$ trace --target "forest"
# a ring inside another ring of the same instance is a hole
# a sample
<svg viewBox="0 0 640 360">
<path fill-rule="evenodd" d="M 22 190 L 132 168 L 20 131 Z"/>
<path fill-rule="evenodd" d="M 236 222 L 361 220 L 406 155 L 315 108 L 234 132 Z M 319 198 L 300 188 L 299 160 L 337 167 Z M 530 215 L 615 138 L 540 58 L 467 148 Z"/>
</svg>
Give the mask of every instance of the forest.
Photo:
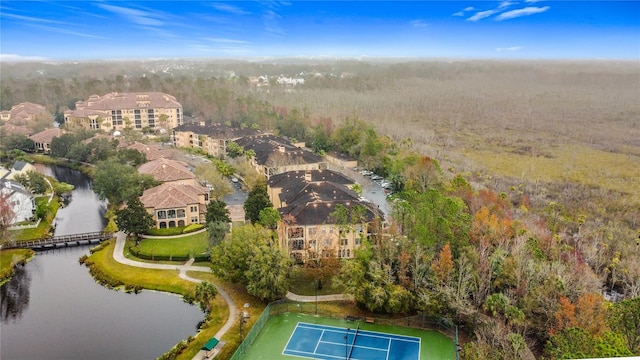
<svg viewBox="0 0 640 360">
<path fill-rule="evenodd" d="M 356 259 L 345 263 L 336 280 L 369 310 L 385 314 L 423 311 L 456 318 L 473 340 L 463 345 L 463 359 L 516 358 L 529 348 L 539 358 L 562 358 L 640 354 L 640 103 L 640 73 L 633 62 L 593 61 L 371 61 L 277 62 L 172 61 L 167 60 L 125 63 L 2 64 L 0 110 L 7 110 L 24 100 L 44 105 L 56 116 L 91 94 L 136 91 L 162 91 L 175 96 L 182 103 L 185 115 L 210 123 L 250 126 L 304 142 L 315 152 L 339 151 L 357 158 L 361 166 L 391 179 L 394 185 L 393 226 L 364 244 Z M 294 87 L 253 81 L 256 76 L 304 76 L 305 83 Z"/>
</svg>

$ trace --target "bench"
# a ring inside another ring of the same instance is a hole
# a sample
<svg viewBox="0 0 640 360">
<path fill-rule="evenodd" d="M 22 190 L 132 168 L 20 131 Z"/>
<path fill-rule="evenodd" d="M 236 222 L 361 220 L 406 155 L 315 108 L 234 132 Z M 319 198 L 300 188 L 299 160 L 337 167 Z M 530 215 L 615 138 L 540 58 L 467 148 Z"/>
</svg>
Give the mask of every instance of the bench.
<svg viewBox="0 0 640 360">
<path fill-rule="evenodd" d="M 365 320 L 366 323 L 373 324 L 374 322 L 374 318 L 370 317 L 366 317 Z"/>
<path fill-rule="evenodd" d="M 358 319 L 358 317 L 350 315 L 348 315 L 345 317 L 346 321 L 351 322 L 352 322 Z"/>
</svg>

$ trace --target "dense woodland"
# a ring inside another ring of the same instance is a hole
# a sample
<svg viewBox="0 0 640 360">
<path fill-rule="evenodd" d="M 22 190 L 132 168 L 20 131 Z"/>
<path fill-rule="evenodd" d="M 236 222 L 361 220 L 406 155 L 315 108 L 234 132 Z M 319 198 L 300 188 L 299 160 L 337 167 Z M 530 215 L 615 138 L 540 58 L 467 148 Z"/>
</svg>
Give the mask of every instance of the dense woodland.
<svg viewBox="0 0 640 360">
<path fill-rule="evenodd" d="M 463 346 L 464 359 L 515 358 L 526 353 L 525 343 L 538 357 L 553 358 L 640 354 L 640 123 L 640 76 L 637 64 L 621 62 L 510 62 L 476 61 L 438 62 L 335 62 L 247 63 L 158 61 L 139 63 L 2 64 L 0 109 L 26 101 L 43 104 L 56 115 L 91 95 L 119 91 L 162 91 L 173 95 L 184 105 L 184 113 L 206 122 L 255 127 L 305 142 L 314 152 L 338 151 L 356 157 L 362 166 L 389 178 L 395 189 L 392 227 L 378 230 L 352 261 L 345 262 L 335 281 L 368 310 L 380 313 L 400 314 L 424 311 L 457 319 L 473 340 Z M 282 75 L 306 78 L 303 86 L 253 85 L 251 77 Z M 603 294 L 616 294 L 616 302 L 607 301 Z"/>
</svg>

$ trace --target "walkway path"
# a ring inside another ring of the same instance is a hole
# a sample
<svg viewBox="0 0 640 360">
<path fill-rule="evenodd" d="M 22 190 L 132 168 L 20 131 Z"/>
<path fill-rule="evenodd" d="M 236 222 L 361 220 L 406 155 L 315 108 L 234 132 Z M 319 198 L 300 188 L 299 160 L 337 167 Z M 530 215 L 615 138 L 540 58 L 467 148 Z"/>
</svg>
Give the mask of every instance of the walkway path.
<svg viewBox="0 0 640 360">
<path fill-rule="evenodd" d="M 126 240 L 126 234 L 119 231 L 116 235 L 116 243 L 113 255 L 114 259 L 119 263 L 131 266 L 143 268 L 169 270 L 178 270 L 180 278 L 189 281 L 199 283 L 201 280 L 187 276 L 187 271 L 211 272 L 211 268 L 203 266 L 193 266 L 194 260 L 193 258 L 183 265 L 179 265 L 161 264 L 142 262 L 129 259 L 124 256 L 124 252 Z M 219 294 L 223 297 L 229 308 L 229 316 L 226 322 L 223 326 L 214 336 L 219 340 L 229 331 L 236 321 L 238 317 L 238 309 L 229 294 L 222 288 L 216 286 Z M 342 294 L 311 296 L 305 296 L 294 294 L 288 291 L 286 298 L 293 301 L 302 302 L 316 302 L 353 300 L 352 295 Z M 192 360 L 201 360 L 205 358 L 205 351 L 201 349 Z"/>
<path fill-rule="evenodd" d="M 193 258 L 183 265 L 176 266 L 176 265 L 149 263 L 137 261 L 129 259 L 124 256 L 124 251 L 126 240 L 126 234 L 119 232 L 116 235 L 116 245 L 113 253 L 114 259 L 118 262 L 126 265 L 144 268 L 154 269 L 175 270 L 179 270 L 179 277 L 188 281 L 199 283 L 201 280 L 187 276 L 187 271 L 211 272 L 210 268 L 202 266 L 193 266 L 194 259 Z M 233 326 L 238 316 L 238 310 L 230 295 L 222 288 L 216 286 L 218 291 L 229 307 L 229 316 L 226 322 L 218 332 L 213 336 L 220 340 Z M 204 359 L 206 351 L 200 350 L 192 360 L 197 360 Z"/>
</svg>

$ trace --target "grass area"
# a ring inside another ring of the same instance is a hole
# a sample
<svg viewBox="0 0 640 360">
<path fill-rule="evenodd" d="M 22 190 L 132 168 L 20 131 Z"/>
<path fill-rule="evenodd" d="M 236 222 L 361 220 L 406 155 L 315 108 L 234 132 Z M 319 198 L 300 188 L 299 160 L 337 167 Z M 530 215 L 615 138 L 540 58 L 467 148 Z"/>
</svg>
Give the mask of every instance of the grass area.
<svg viewBox="0 0 640 360">
<path fill-rule="evenodd" d="M 36 228 L 18 230 L 10 232 L 10 237 L 15 240 L 18 241 L 41 238 L 47 236 L 51 230 L 51 225 L 60 206 L 59 198 L 54 196 L 49 206 L 49 209 L 45 217 Z M 40 203 L 48 201 L 48 196 L 44 196 L 35 198 L 36 206 Z"/>
<path fill-rule="evenodd" d="M 281 354 L 290 338 L 298 322 L 302 322 L 344 328 L 353 328 L 355 323 L 340 319 L 319 317 L 297 313 L 285 313 L 270 318 L 252 345 L 246 351 L 242 359 L 267 359 L 271 360 L 282 359 L 289 359 L 289 357 Z M 455 359 L 455 348 L 453 340 L 436 331 L 387 325 L 360 323 L 360 328 L 364 330 L 417 337 L 421 338 L 420 359 Z"/>
<path fill-rule="evenodd" d="M 243 286 L 226 282 L 220 283 L 214 275 L 200 272 L 188 272 L 189 276 L 203 280 L 213 282 L 225 290 L 231 296 L 239 311 L 248 311 L 249 317 L 247 323 L 242 327 L 245 334 L 249 331 L 266 306 L 262 301 L 248 294 Z M 234 327 L 220 340 L 228 342 L 227 343 L 216 358 L 219 359 L 229 359 L 240 344 L 239 319 L 236 319 Z M 214 336 L 217 331 L 205 331 L 201 332 L 185 351 L 176 359 L 180 360 L 190 360 L 210 338 Z M 227 319 L 228 313 L 221 321 L 222 325 Z M 248 308 L 244 308 L 244 304 L 249 304 Z"/>
<path fill-rule="evenodd" d="M 588 147 L 583 145 L 568 144 L 551 147 L 545 147 L 543 156 L 537 156 L 533 154 L 519 154 L 516 148 L 494 147 L 485 147 L 465 151 L 464 155 L 485 167 L 489 173 L 528 180 L 534 182 L 538 181 L 553 182 L 565 181 L 594 186 L 626 193 L 630 195 L 629 199 L 634 203 L 640 203 L 640 157 L 628 154 L 609 152 Z"/>
<path fill-rule="evenodd" d="M 138 247 L 141 252 L 157 255 L 195 254 L 205 253 L 208 249 L 209 245 L 206 232 L 196 234 L 192 234 L 182 237 L 171 237 L 158 239 L 154 238 L 146 238 L 141 240 Z"/>
<path fill-rule="evenodd" d="M 114 240 L 108 240 L 108 244 L 103 249 L 92 254 L 89 258 L 106 274 L 127 284 L 140 286 L 146 289 L 162 291 L 180 294 L 194 293 L 196 284 L 182 279 L 178 277 L 179 270 L 168 270 L 148 269 L 129 266 L 118 263 L 113 257 L 114 244 Z"/>
<path fill-rule="evenodd" d="M 0 285 L 9 280 L 13 274 L 13 270 L 16 265 L 25 263 L 27 261 L 35 255 L 34 251 L 30 249 L 8 249 L 0 251 Z"/>
<path fill-rule="evenodd" d="M 316 294 L 315 278 L 314 272 L 300 266 L 297 266 L 292 269 L 290 277 L 291 281 L 291 292 L 300 295 L 306 295 L 311 296 Z M 329 276 L 323 276 L 321 279 L 321 285 L 317 293 L 319 295 L 323 295 L 341 293 L 343 289 L 333 285 L 333 277 Z"/>
</svg>

